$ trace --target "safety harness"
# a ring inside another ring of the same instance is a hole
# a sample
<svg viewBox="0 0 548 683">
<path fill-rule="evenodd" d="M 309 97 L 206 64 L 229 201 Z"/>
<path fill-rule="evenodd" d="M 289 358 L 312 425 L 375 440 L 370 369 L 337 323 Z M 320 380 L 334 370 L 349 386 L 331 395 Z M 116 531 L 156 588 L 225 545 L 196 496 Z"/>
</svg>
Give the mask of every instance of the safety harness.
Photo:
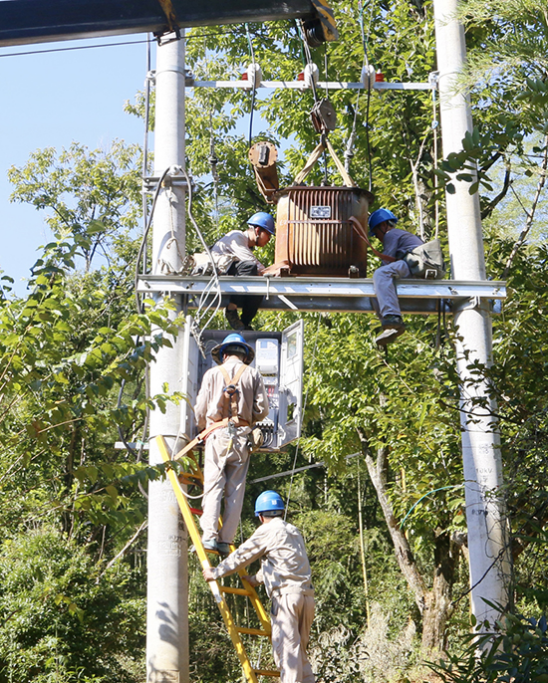
<svg viewBox="0 0 548 683">
<path fill-rule="evenodd" d="M 218 366 L 226 383 L 222 390 L 223 400 L 221 408 L 222 419 L 213 423 L 205 429 L 194 439 L 183 447 L 184 448 L 173 457 L 173 461 L 179 459 L 195 448 L 200 443 L 204 442 L 209 435 L 215 430 L 232 425 L 235 427 L 245 427 L 250 426 L 249 422 L 241 418 L 238 414 L 238 397 L 240 392 L 238 385 L 240 380 L 248 366 L 243 363 L 231 379 L 224 365 Z"/>
<path fill-rule="evenodd" d="M 241 419 L 238 415 L 238 402 L 239 392 L 238 384 L 243 374 L 248 366 L 244 364 L 237 371 L 231 379 L 225 367 L 221 364 L 219 367 L 226 383 L 223 389 L 223 394 L 222 415 L 223 419 L 227 419 L 237 427 L 242 426 L 249 426 L 248 422 Z"/>
</svg>

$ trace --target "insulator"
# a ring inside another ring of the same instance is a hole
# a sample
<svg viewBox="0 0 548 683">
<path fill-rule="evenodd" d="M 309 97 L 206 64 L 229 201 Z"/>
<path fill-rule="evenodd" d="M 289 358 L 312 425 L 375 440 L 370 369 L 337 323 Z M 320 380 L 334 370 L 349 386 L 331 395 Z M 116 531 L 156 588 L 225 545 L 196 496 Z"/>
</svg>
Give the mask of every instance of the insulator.
<svg viewBox="0 0 548 683">
<path fill-rule="evenodd" d="M 375 68 L 370 64 L 363 66 L 360 79 L 362 84 L 366 90 L 371 90 L 374 86 L 376 73 Z"/>
<path fill-rule="evenodd" d="M 305 66 L 304 73 L 304 82 L 306 87 L 310 88 L 318 83 L 319 79 L 319 69 L 317 65 L 313 63 L 310 63 Z"/>
<path fill-rule="evenodd" d="M 247 79 L 250 83 L 251 87 L 256 88 L 259 86 L 262 80 L 262 71 L 260 65 L 256 63 L 253 63 L 248 66 L 247 73 L 248 78 Z"/>
</svg>

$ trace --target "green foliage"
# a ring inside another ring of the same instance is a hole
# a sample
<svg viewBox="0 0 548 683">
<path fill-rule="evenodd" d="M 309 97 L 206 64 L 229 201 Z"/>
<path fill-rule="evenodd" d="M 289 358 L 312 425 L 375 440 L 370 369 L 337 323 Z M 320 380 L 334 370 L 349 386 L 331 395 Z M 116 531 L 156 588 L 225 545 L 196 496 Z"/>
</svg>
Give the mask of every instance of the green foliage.
<svg viewBox="0 0 548 683">
<path fill-rule="evenodd" d="M 134 680 L 124 666 L 124 660 L 138 657 L 144 640 L 144 605 L 139 584 L 127 565 L 121 564 L 105 572 L 105 567 L 96 564 L 85 548 L 56 530 L 46 527 L 4 539 L 0 553 L 0 611 L 3 616 L 0 628 L 0 680 L 69 683 L 73 681 L 95 682 L 113 680 L 127 683 Z"/>
<path fill-rule="evenodd" d="M 497 623 L 498 632 L 479 636 L 474 633 L 465 639 L 470 643 L 463 652 L 431 665 L 442 680 L 449 683 L 548 683 L 548 649 L 547 620 L 544 615 L 539 619 L 525 617 L 521 614 L 505 613 Z M 481 647 L 481 654 L 477 653 Z"/>
</svg>

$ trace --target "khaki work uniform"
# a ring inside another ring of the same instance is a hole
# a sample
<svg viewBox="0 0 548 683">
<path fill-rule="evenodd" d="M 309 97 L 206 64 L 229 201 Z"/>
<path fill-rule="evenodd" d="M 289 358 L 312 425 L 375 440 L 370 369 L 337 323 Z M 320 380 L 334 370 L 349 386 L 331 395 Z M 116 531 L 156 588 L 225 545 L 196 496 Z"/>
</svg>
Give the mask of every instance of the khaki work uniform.
<svg viewBox="0 0 548 683">
<path fill-rule="evenodd" d="M 302 536 L 296 527 L 278 518 L 273 518 L 270 522 L 262 524 L 248 540 L 241 545 L 212 571 L 215 579 L 231 574 L 257 559 L 261 558 L 261 569 L 256 576 L 257 580 L 264 584 L 271 601 L 272 644 L 275 661 L 281 672 L 281 683 L 314 683 L 315 679 L 306 651 L 314 613 L 314 593 L 311 582 L 311 571 Z"/>
<path fill-rule="evenodd" d="M 237 427 L 231 425 L 214 431 L 206 438 L 204 465 L 204 495 L 202 505 L 203 512 L 200 522 L 203 533 L 203 539 L 214 539 L 224 543 L 232 543 L 239 522 L 245 490 L 245 482 L 249 465 L 249 451 L 247 440 L 252 425 L 266 417 L 269 410 L 268 398 L 261 375 L 256 369 L 247 366 L 239 380 L 237 400 L 238 413 L 237 417 L 250 425 Z M 205 373 L 194 410 L 197 424 L 200 431 L 214 423 L 222 421 L 227 415 L 223 392 L 226 382 L 219 365 L 209 370 Z M 237 357 L 230 357 L 223 365 L 230 378 L 234 377 L 243 364 Z M 224 493 L 224 501 L 223 526 L 219 533 L 219 518 Z"/>
</svg>

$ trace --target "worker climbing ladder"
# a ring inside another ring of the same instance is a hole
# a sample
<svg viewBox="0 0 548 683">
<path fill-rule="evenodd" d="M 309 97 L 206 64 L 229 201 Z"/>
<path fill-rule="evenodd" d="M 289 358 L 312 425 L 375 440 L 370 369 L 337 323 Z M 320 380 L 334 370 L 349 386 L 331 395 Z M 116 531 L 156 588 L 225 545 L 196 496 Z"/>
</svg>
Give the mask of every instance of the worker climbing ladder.
<svg viewBox="0 0 548 683">
<path fill-rule="evenodd" d="M 271 638 L 270 619 L 255 590 L 245 579 L 246 572 L 243 568 L 237 571 L 244 588 L 222 586 L 219 581 L 210 581 L 208 584 L 223 618 L 248 683 L 258 683 L 258 677 L 262 676 L 279 678 L 279 671 L 256 668 L 252 665 L 240 635 L 247 635 Z M 163 436 L 157 436 L 156 442 L 164 463 L 176 461 L 185 456 L 193 462 L 193 471 L 178 475 L 174 469 L 168 469 L 167 475 L 172 485 L 183 517 L 202 569 L 211 567 L 207 552 L 217 554 L 217 551 L 206 551 L 202 543 L 201 535 L 197 527 L 195 517 L 202 512 L 191 507 L 183 490 L 182 485 L 203 486 L 203 475 L 192 455 L 192 450 L 200 440 L 196 438 L 172 458 L 165 440 Z M 237 626 L 223 594 L 230 594 L 247 597 L 250 601 L 261 625 L 259 629 Z M 232 545 L 230 550 L 236 549 Z"/>
</svg>

